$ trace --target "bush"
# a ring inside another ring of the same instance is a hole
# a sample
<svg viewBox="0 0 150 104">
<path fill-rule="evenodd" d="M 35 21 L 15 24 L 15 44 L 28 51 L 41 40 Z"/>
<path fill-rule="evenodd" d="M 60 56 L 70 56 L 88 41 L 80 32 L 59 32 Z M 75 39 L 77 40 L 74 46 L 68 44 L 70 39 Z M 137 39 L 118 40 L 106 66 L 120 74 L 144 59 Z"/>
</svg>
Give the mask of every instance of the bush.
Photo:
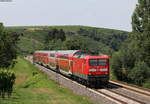
<svg viewBox="0 0 150 104">
<path fill-rule="evenodd" d="M 11 71 L 7 69 L 8 70 L 5 69 L 1 70 L 0 68 L 0 97 L 5 98 L 6 94 L 9 98 L 10 97 L 13 90 L 13 86 L 15 82 L 16 77 L 15 76 L 14 72 Z"/>
<path fill-rule="evenodd" d="M 146 63 L 144 62 L 138 61 L 140 62 L 136 62 L 135 65 L 135 67 L 131 70 L 128 76 L 131 80 L 132 82 L 136 84 L 141 86 L 141 85 L 147 81 L 148 78 L 149 80 L 150 73 L 150 69 Z"/>
<path fill-rule="evenodd" d="M 150 90 L 150 77 L 143 85 L 144 88 L 149 88 Z"/>
<path fill-rule="evenodd" d="M 122 67 L 121 58 L 120 52 L 117 52 L 113 54 L 111 61 L 111 65 L 113 73 L 117 78 L 117 79 L 121 80 L 122 76 L 121 67 Z"/>
</svg>

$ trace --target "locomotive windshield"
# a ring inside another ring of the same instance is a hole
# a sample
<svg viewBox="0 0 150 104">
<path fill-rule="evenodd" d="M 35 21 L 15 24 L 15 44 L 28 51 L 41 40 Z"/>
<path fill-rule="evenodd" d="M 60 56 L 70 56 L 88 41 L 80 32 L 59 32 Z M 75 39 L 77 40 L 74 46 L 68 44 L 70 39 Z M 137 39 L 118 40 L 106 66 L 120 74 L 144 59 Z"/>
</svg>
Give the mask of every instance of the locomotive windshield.
<svg viewBox="0 0 150 104">
<path fill-rule="evenodd" d="M 105 59 L 90 59 L 89 61 L 89 65 L 92 66 L 99 66 L 97 65 L 103 66 L 107 65 L 107 60 Z"/>
</svg>

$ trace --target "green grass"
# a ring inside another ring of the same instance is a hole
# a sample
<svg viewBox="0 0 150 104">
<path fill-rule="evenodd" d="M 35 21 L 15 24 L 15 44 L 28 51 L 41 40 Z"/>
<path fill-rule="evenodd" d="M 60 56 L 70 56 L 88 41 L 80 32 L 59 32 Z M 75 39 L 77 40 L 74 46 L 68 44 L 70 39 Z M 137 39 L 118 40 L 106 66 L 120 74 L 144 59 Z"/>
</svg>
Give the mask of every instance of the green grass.
<svg viewBox="0 0 150 104">
<path fill-rule="evenodd" d="M 42 73 L 38 71 L 39 70 L 27 61 L 21 58 L 18 58 L 18 62 L 14 68 L 13 70 L 15 71 L 17 77 L 14 90 L 11 98 L 7 99 L 9 98 L 3 99 L 5 100 L 0 99 L 0 104 L 92 104 L 92 102 L 87 99 L 89 98 L 85 97 L 79 96 L 72 93 L 71 91 L 64 87 L 59 85 L 51 80 L 49 80 L 47 76 Z M 32 74 L 35 73 L 34 75 Z"/>
</svg>

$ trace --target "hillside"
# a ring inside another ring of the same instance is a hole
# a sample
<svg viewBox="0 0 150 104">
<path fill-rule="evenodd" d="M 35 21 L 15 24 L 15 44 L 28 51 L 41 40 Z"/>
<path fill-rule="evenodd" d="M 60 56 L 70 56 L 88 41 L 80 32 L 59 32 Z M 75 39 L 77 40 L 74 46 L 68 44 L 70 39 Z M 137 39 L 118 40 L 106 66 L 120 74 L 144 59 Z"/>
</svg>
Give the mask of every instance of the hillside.
<svg viewBox="0 0 150 104">
<path fill-rule="evenodd" d="M 112 54 L 113 51 L 115 51 L 119 50 L 120 46 L 121 43 L 127 38 L 128 34 L 128 32 L 117 30 L 102 28 L 91 27 L 83 26 L 19 26 L 15 27 L 7 27 L 6 29 L 9 31 L 21 33 L 23 33 L 23 36 L 21 36 L 20 40 L 18 44 L 18 45 L 21 50 L 21 52 L 27 53 L 31 53 L 35 51 L 33 50 L 39 50 L 44 48 L 42 48 L 43 46 L 45 37 L 48 33 L 51 30 L 55 28 L 58 29 L 63 29 L 65 33 L 67 38 L 72 37 L 70 36 L 78 35 L 84 37 L 85 37 L 86 41 L 90 41 L 100 48 L 102 49 L 100 50 L 106 50 L 101 52 L 104 52 L 102 53 Z M 104 49 L 105 47 L 106 49 Z M 106 51 L 107 50 L 107 53 Z"/>
</svg>

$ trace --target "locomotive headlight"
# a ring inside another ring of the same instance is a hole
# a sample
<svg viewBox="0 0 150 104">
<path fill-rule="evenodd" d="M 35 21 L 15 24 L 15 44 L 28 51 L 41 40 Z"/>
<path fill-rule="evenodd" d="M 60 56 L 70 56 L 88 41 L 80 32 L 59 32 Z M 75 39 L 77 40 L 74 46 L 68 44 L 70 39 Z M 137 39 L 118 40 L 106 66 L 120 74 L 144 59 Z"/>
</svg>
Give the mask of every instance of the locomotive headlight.
<svg viewBox="0 0 150 104">
<path fill-rule="evenodd" d="M 89 72 L 95 72 L 97 70 L 95 69 L 89 69 Z"/>
<path fill-rule="evenodd" d="M 105 68 L 101 68 L 100 71 L 107 71 L 109 69 Z"/>
</svg>

